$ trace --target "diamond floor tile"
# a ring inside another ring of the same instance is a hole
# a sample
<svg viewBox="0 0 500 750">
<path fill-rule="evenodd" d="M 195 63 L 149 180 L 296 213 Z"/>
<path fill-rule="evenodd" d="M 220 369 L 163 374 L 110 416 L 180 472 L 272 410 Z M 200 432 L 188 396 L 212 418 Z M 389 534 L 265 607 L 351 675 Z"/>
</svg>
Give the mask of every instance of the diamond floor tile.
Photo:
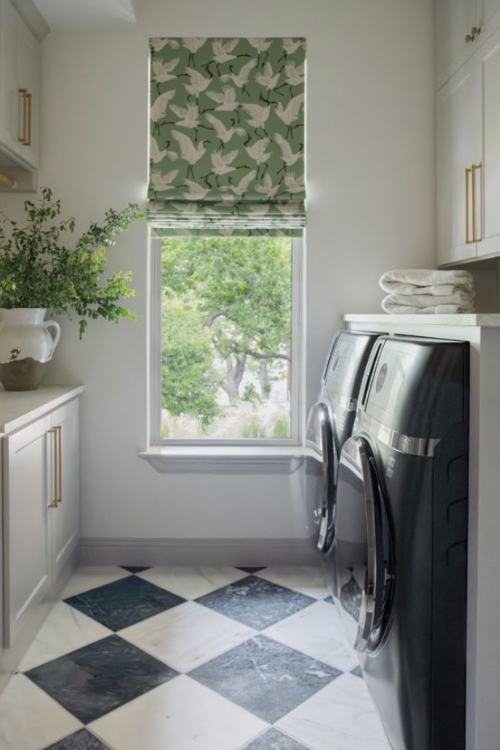
<svg viewBox="0 0 500 750">
<path fill-rule="evenodd" d="M 140 573 L 146 571 L 150 569 L 150 566 L 121 566 L 123 569 L 133 574 Z"/>
<path fill-rule="evenodd" d="M 293 589 L 313 598 L 320 599 L 324 599 L 328 594 L 328 592 L 322 572 L 317 566 L 271 566 L 258 573 L 259 576 L 274 583 Z"/>
<path fill-rule="evenodd" d="M 134 575 L 130 575 L 120 580 L 85 592 L 65 600 L 71 606 L 96 620 L 106 627 L 113 631 L 117 631 L 164 611 L 181 603 L 185 599 L 162 588 L 156 586 Z"/>
<path fill-rule="evenodd" d="M 253 741 L 242 750 L 308 750 L 305 746 L 296 742 L 296 741 L 275 729 L 271 729 Z"/>
<path fill-rule="evenodd" d="M 257 636 L 232 649 L 191 672 L 190 676 L 268 722 L 275 722 L 341 674 L 338 670 L 298 652 L 282 644 L 262 636 Z"/>
<path fill-rule="evenodd" d="M 181 596 L 186 599 L 195 599 L 245 577 L 245 573 L 231 566 L 196 566 L 181 565 L 177 566 L 163 566 L 155 567 L 140 575 L 141 578 Z"/>
<path fill-rule="evenodd" d="M 349 671 L 359 665 L 355 654 L 348 644 L 343 634 L 341 619 L 335 607 L 323 601 L 316 601 L 314 604 L 273 625 L 265 631 L 265 635 L 338 669 L 342 671 Z"/>
<path fill-rule="evenodd" d="M 81 728 L 81 723 L 71 714 L 23 675 L 14 675 L 9 682 L 0 697 L 0 749 L 5 750 L 38 750 L 57 741 L 71 733 Z"/>
<path fill-rule="evenodd" d="M 83 729 L 78 732 L 69 736 L 45 749 L 46 750 L 108 750 L 108 747 L 106 746 L 92 734 L 85 729 Z"/>
<path fill-rule="evenodd" d="M 278 722 L 278 727 L 298 741 L 315 750 L 391 750 L 380 720 L 363 681 L 351 674 L 343 674 L 339 678 L 307 700 Z"/>
<path fill-rule="evenodd" d="M 312 604 L 315 600 L 297 592 L 262 579 L 256 576 L 248 576 L 230 585 L 223 587 L 196 600 L 200 603 L 257 630 L 261 630 Z"/>
<path fill-rule="evenodd" d="M 82 566 L 78 568 L 70 579 L 62 592 L 61 599 L 68 598 L 89 590 L 105 585 L 126 577 L 130 575 L 128 571 L 118 566 L 104 566 L 93 565 L 89 566 Z"/>
<path fill-rule="evenodd" d="M 174 677 L 178 673 L 165 664 L 147 654 L 116 635 L 112 635 L 97 642 L 33 669 L 25 674 L 30 679 L 70 712 L 84 723 L 88 723 Z"/>
<path fill-rule="evenodd" d="M 20 664 L 18 671 L 25 672 L 44 663 L 96 641 L 111 634 L 110 630 L 96 621 L 63 602 L 58 602 L 52 609 Z"/>
<path fill-rule="evenodd" d="M 120 632 L 120 636 L 181 672 L 187 672 L 195 668 L 244 641 L 255 634 L 255 631 L 242 624 L 200 605 L 195 602 L 189 601 L 156 616 L 143 621 Z"/>
<path fill-rule="evenodd" d="M 267 727 L 264 722 L 186 676 L 181 675 L 170 682 L 155 689 L 124 707 L 113 712 L 93 723 L 90 728 L 95 734 L 115 750 L 238 750 Z"/>
</svg>

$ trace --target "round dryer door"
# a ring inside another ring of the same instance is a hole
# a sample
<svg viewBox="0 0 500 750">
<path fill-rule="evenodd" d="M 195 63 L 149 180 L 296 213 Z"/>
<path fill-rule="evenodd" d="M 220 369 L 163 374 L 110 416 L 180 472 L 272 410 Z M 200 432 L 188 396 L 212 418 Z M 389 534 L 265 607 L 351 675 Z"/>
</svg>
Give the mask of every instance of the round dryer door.
<svg viewBox="0 0 500 750">
<path fill-rule="evenodd" d="M 327 405 L 323 402 L 318 402 L 313 405 L 309 413 L 306 432 L 306 442 L 309 457 L 318 463 L 318 469 L 320 473 L 320 484 L 318 496 L 314 500 L 314 512 L 315 520 L 319 527 L 317 545 L 320 550 L 326 550 L 331 544 L 333 532 L 335 487 L 337 458 L 333 437 L 331 419 Z"/>
<path fill-rule="evenodd" d="M 352 437 L 344 444 L 340 460 L 336 502 L 336 521 L 334 553 L 337 585 L 336 598 L 348 637 L 353 647 L 359 652 L 374 651 L 381 642 L 387 625 L 394 583 L 390 528 L 380 485 L 377 479 L 375 462 L 368 441 L 359 437 Z"/>
</svg>

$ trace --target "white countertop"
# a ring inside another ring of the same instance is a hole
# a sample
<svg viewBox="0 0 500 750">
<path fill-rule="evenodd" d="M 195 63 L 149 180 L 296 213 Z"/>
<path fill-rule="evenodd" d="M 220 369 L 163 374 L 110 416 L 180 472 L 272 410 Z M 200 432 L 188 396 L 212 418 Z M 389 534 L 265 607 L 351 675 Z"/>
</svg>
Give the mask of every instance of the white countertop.
<svg viewBox="0 0 500 750">
<path fill-rule="evenodd" d="M 84 391 L 84 386 L 42 386 L 36 390 L 28 391 L 10 391 L 0 390 L 0 435 L 12 432 L 32 422 L 77 396 Z"/>
<path fill-rule="evenodd" d="M 373 314 L 368 313 L 364 314 L 345 314 L 344 321 L 350 323 L 364 323 L 391 324 L 415 326 L 415 325 L 424 326 L 430 325 L 451 326 L 498 327 L 500 327 L 500 314 L 491 313 L 471 314 L 391 314 L 383 313 Z"/>
</svg>

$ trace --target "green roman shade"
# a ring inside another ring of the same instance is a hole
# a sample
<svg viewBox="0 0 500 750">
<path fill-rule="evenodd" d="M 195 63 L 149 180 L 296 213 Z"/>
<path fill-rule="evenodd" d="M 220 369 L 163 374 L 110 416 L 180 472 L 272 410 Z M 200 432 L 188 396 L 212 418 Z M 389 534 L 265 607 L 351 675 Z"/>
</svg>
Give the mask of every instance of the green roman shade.
<svg viewBox="0 0 500 750">
<path fill-rule="evenodd" d="M 304 147 L 304 98 L 305 38 L 151 38 L 150 173 L 148 195 L 148 217 L 154 224 L 173 234 L 271 234 L 300 235 L 305 221 Z"/>
</svg>

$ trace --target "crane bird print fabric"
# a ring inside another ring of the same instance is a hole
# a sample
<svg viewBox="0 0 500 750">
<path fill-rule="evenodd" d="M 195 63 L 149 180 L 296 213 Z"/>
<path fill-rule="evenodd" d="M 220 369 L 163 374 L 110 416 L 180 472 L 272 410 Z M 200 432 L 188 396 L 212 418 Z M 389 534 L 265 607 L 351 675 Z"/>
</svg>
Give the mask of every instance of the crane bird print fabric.
<svg viewBox="0 0 500 750">
<path fill-rule="evenodd" d="M 173 234 L 275 234 L 300 235 L 305 222 L 304 145 L 305 141 L 304 116 L 305 38 L 151 38 L 151 76 L 149 214 L 151 221 Z"/>
</svg>

